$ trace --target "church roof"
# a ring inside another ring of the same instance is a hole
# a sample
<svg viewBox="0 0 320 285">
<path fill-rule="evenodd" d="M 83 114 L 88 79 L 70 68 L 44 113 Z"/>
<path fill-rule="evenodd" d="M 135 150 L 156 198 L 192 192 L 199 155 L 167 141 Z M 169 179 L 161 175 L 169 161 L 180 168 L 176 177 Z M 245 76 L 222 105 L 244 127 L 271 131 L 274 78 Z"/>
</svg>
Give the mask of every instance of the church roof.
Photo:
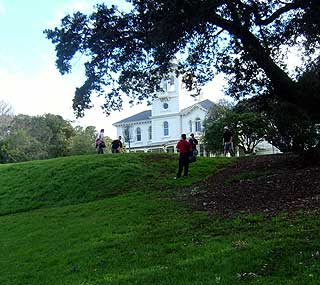
<svg viewBox="0 0 320 285">
<path fill-rule="evenodd" d="M 147 110 L 142 112 L 141 112 L 134 115 L 130 117 L 124 119 L 113 124 L 113 125 L 124 124 L 133 122 L 144 121 L 150 120 L 152 115 L 151 110 Z M 211 109 L 210 108 L 214 103 L 211 101 L 207 99 L 205 100 L 204 100 L 186 108 L 180 111 L 182 112 L 196 105 L 200 105 L 202 107 L 207 110 Z"/>
<path fill-rule="evenodd" d="M 210 108 L 214 103 L 211 101 L 207 99 L 205 100 L 204 100 L 200 102 L 194 104 L 186 108 L 181 110 L 181 113 L 186 113 L 184 112 L 189 111 L 193 109 L 195 107 L 193 106 L 199 105 L 203 108 L 207 110 L 211 109 Z"/>
<path fill-rule="evenodd" d="M 211 101 L 207 99 L 198 103 L 199 104 L 204 108 L 207 110 L 209 110 L 212 106 L 214 103 Z"/>
<path fill-rule="evenodd" d="M 151 110 L 146 110 L 124 119 L 113 124 L 114 125 L 126 123 L 132 122 L 145 121 L 150 119 L 151 115 Z"/>
</svg>

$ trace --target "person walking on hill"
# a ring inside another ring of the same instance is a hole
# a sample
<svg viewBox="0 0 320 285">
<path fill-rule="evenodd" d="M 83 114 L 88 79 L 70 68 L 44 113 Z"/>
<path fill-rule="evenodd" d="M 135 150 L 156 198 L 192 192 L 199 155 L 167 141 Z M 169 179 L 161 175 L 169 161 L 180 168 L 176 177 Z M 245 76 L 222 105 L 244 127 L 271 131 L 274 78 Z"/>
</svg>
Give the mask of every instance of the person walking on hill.
<svg viewBox="0 0 320 285">
<path fill-rule="evenodd" d="M 234 156 L 233 145 L 233 138 L 232 133 L 227 126 L 224 127 L 223 138 L 224 152 L 224 156 L 226 156 L 228 152 L 229 152 L 231 156 Z"/>
<path fill-rule="evenodd" d="M 192 150 L 192 145 L 188 142 L 186 138 L 186 134 L 182 134 L 181 136 L 181 140 L 177 143 L 176 148 L 179 153 L 179 161 L 178 170 L 177 174 L 175 178 L 176 179 L 181 177 L 182 171 L 184 171 L 184 175 L 182 176 L 186 177 L 188 176 L 189 164 L 189 154 Z"/>
<path fill-rule="evenodd" d="M 120 135 L 117 140 L 112 141 L 111 145 L 111 149 L 112 153 L 119 153 L 122 149 L 123 145 L 121 141 L 122 137 Z"/>
<path fill-rule="evenodd" d="M 96 153 L 100 154 L 103 154 L 104 152 L 105 145 L 104 138 L 104 129 L 101 129 L 96 139 L 96 148 L 98 148 L 98 152 Z"/>
<path fill-rule="evenodd" d="M 118 137 L 119 145 L 119 152 L 123 152 L 123 148 L 122 137 L 120 136 Z"/>
<path fill-rule="evenodd" d="M 196 159 L 198 152 L 197 150 L 198 140 L 195 138 L 193 133 L 191 133 L 190 136 L 189 143 L 191 144 L 192 148 L 192 150 L 189 155 L 189 161 L 192 162 L 196 161 Z"/>
</svg>

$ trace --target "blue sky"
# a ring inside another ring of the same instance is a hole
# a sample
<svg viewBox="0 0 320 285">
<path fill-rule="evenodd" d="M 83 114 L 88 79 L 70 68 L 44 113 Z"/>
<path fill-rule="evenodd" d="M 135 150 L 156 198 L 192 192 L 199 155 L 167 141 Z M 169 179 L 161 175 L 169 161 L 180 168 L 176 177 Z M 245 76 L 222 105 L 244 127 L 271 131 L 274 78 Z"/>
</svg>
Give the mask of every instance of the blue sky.
<svg viewBox="0 0 320 285">
<path fill-rule="evenodd" d="M 1 48 L 0 46 L 2 59 L 1 64 L 5 64 L 8 69 L 13 69 L 20 67 L 33 73 L 38 71 L 37 69 L 41 63 L 41 59 L 37 55 L 48 49 L 49 45 L 46 41 L 41 39 L 42 32 L 44 23 L 48 23 L 48 19 L 52 18 L 52 11 L 54 11 L 54 7 L 53 3 L 58 3 L 59 1 L 55 2 L 37 1 L 33 0 L 31 6 L 29 1 L 18 0 L 8 0 L 6 1 L 1 1 L 0 20 Z M 8 59 L 5 62 L 4 58 Z"/>
<path fill-rule="evenodd" d="M 147 108 L 145 104 L 130 108 L 126 105 L 124 111 L 112 113 L 107 119 L 99 107 L 99 98 L 94 101 L 97 107 L 87 112 L 83 119 L 75 120 L 71 106 L 75 88 L 82 83 L 83 76 L 80 63 L 75 66 L 72 74 L 61 76 L 55 68 L 55 58 L 54 45 L 44 37 L 43 30 L 47 28 L 53 28 L 59 25 L 60 19 L 69 13 L 76 11 L 90 13 L 95 4 L 104 2 L 108 5 L 115 4 L 124 7 L 126 5 L 124 0 L 47 0 L 0 0 L 0 98 L 12 105 L 16 114 L 41 115 L 45 113 L 61 114 L 65 119 L 74 120 L 75 124 L 79 124 L 84 126 L 93 125 L 99 129 L 106 128 L 111 137 L 116 136 L 116 129 L 110 124 Z M 223 96 L 220 89 L 214 88 L 216 96 L 210 96 L 211 100 L 215 101 Z"/>
</svg>

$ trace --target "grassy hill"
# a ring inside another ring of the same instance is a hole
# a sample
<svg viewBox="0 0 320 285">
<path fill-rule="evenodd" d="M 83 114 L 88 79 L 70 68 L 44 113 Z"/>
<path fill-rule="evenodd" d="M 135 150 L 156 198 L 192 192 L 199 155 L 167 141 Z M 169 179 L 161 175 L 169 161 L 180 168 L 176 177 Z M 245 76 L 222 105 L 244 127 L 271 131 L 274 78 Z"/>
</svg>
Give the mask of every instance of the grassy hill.
<svg viewBox="0 0 320 285">
<path fill-rule="evenodd" d="M 187 195 L 208 177 L 214 175 L 219 169 L 226 168 L 233 160 L 221 158 L 202 158 L 190 167 L 190 179 L 173 180 L 177 165 L 176 156 L 152 154 L 120 154 L 122 155 L 84 156 L 72 157 L 0 166 L 0 284 L 165 284 L 320 284 L 320 257 L 319 220 L 316 214 L 304 211 L 290 217 L 284 213 L 268 218 L 261 214 L 244 214 L 226 218 L 216 215 L 210 216 L 204 211 L 197 211 L 187 203 Z"/>
</svg>

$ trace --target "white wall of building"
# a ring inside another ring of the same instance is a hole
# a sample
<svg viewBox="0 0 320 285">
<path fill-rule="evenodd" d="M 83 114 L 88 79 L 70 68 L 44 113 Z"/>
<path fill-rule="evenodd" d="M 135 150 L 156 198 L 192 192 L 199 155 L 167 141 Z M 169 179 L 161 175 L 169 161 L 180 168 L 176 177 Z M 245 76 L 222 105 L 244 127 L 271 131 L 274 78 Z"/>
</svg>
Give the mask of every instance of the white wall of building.
<svg viewBox="0 0 320 285">
<path fill-rule="evenodd" d="M 154 100 L 152 106 L 152 116 L 154 117 L 168 115 L 176 113 L 180 112 L 179 111 L 179 100 L 177 96 L 173 97 L 164 97 Z"/>
<path fill-rule="evenodd" d="M 196 120 L 199 119 L 200 119 L 201 132 L 203 129 L 203 123 L 205 118 L 207 114 L 207 112 L 202 109 L 198 107 L 194 107 L 191 112 L 187 113 L 187 114 L 182 116 L 182 133 L 190 134 L 191 132 L 195 134 L 197 133 L 196 130 Z M 190 122 L 191 120 L 192 127 L 190 130 Z"/>
<path fill-rule="evenodd" d="M 186 133 L 189 137 L 190 131 L 189 121 L 191 120 L 192 124 L 192 132 L 197 135 L 195 128 L 195 122 L 197 118 L 200 118 L 201 129 L 202 131 L 202 124 L 207 112 L 198 106 L 185 110 L 187 108 L 202 100 L 201 96 L 196 98 L 191 97 L 189 92 L 184 88 L 181 77 L 177 77 L 172 73 L 166 79 L 162 80 L 161 86 L 164 92 L 158 92 L 158 98 L 153 101 L 152 105 L 150 121 L 141 122 L 128 122 L 117 126 L 117 133 L 123 137 L 124 137 L 124 129 L 129 125 L 131 136 L 130 147 L 133 148 L 148 149 L 156 146 L 160 147 L 168 142 L 174 142 L 179 140 L 182 133 Z M 137 128 L 141 128 L 141 141 L 137 141 Z M 168 134 L 164 135 L 164 124 L 166 121 L 168 125 Z M 149 133 L 148 129 L 151 125 L 152 129 L 152 140 L 149 139 Z M 128 147 L 128 142 L 126 142 L 126 146 Z"/>
<path fill-rule="evenodd" d="M 186 90 L 183 83 L 182 82 L 182 81 L 179 77 L 179 96 L 179 111 L 197 103 L 203 100 L 203 96 L 201 95 L 196 97 L 192 97 L 191 94 L 194 94 L 191 92 Z"/>
<path fill-rule="evenodd" d="M 123 138 L 125 137 L 124 132 L 125 128 L 129 125 L 131 138 L 130 145 L 131 148 L 148 148 L 158 144 L 160 146 L 165 144 L 170 141 L 178 141 L 183 133 L 187 134 L 188 137 L 191 132 L 193 132 L 196 136 L 200 136 L 202 133 L 202 125 L 207 113 L 206 111 L 198 106 L 196 106 L 189 110 L 187 110 L 182 114 L 178 113 L 168 114 L 165 113 L 161 116 L 152 117 L 150 121 L 125 124 L 117 127 L 118 137 L 120 134 Z M 200 132 L 196 132 L 195 126 L 197 119 L 200 119 L 200 123 L 199 123 L 201 127 Z M 164 124 L 166 121 L 168 124 L 168 135 L 164 135 Z M 141 141 L 137 141 L 137 129 L 140 128 L 141 132 Z M 152 138 L 150 141 L 149 134 L 149 129 L 150 125 L 152 128 Z M 192 124 L 192 131 L 190 129 L 190 120 Z M 128 147 L 128 142 L 125 142 L 126 146 Z"/>
<path fill-rule="evenodd" d="M 125 125 L 118 127 L 117 128 L 117 134 L 118 136 L 122 136 L 124 142 L 125 134 L 124 136 L 124 131 L 127 126 L 129 126 L 131 140 L 130 141 L 130 147 L 135 147 L 133 148 L 139 147 L 146 146 L 144 145 L 148 145 L 152 142 L 149 139 L 149 134 L 148 129 L 150 125 L 151 127 L 151 122 L 146 122 L 142 123 L 133 124 L 135 123 L 133 123 L 129 125 Z M 137 141 L 137 129 L 140 128 L 141 132 L 141 141 Z M 128 148 L 128 142 L 125 142 L 125 143 Z"/>
<path fill-rule="evenodd" d="M 169 116 L 163 117 L 157 117 L 152 119 L 153 139 L 153 143 L 164 143 L 171 140 L 175 140 L 180 137 L 181 126 L 180 121 L 180 115 L 178 114 L 176 115 Z M 168 122 L 168 131 L 169 131 L 168 135 L 164 135 L 164 122 Z"/>
<path fill-rule="evenodd" d="M 180 109 L 179 103 L 179 97 L 180 93 L 179 86 L 179 79 L 177 78 L 173 75 L 171 75 L 168 80 L 163 80 L 161 85 L 165 92 L 159 93 L 158 94 L 158 99 L 155 99 L 152 104 L 152 116 L 160 116 L 168 114 L 177 113 L 178 113 Z"/>
</svg>

